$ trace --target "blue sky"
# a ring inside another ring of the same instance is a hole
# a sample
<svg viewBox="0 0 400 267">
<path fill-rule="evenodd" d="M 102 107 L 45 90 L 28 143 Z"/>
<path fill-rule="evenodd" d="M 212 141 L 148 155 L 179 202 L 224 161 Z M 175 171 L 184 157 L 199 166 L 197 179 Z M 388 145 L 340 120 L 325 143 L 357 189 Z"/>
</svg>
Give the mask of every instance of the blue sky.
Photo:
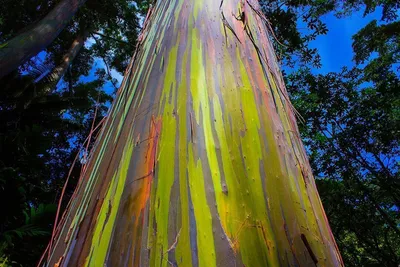
<svg viewBox="0 0 400 267">
<path fill-rule="evenodd" d="M 330 72 L 340 71 L 341 68 L 345 66 L 350 67 L 355 65 L 352 60 L 353 56 L 352 43 L 352 36 L 355 34 L 370 22 L 375 19 L 379 20 L 382 12 L 381 7 L 374 12 L 368 15 L 364 19 L 362 11 L 353 12 L 351 16 L 343 18 L 336 18 L 333 14 L 329 14 L 323 17 L 323 21 L 327 24 L 328 32 L 326 35 L 318 36 L 316 40 L 312 41 L 310 45 L 311 48 L 317 48 L 321 57 L 322 69 L 315 69 L 314 72 L 324 74 Z"/>
</svg>

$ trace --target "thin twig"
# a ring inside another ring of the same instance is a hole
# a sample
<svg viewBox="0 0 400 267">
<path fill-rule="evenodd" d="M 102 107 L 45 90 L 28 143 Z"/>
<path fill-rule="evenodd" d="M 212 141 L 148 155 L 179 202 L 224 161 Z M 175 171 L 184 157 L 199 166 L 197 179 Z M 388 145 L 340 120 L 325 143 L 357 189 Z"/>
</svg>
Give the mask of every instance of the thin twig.
<svg viewBox="0 0 400 267">
<path fill-rule="evenodd" d="M 107 60 L 103 57 L 105 56 L 101 56 L 102 59 L 106 67 L 107 74 L 111 83 L 115 89 L 116 92 L 118 90 L 118 86 L 115 83 L 111 74 L 111 70 L 109 64 L 108 66 Z M 98 40 L 97 39 L 94 35 L 95 34 L 91 34 L 97 45 L 98 44 L 99 44 Z"/>
<path fill-rule="evenodd" d="M 114 38 L 115 37 L 108 36 L 104 34 L 97 32 L 93 32 L 90 34 L 95 35 L 93 34 L 98 35 L 104 38 L 109 39 L 114 41 L 119 42 L 123 44 L 129 45 L 130 44 L 126 41 Z"/>
</svg>

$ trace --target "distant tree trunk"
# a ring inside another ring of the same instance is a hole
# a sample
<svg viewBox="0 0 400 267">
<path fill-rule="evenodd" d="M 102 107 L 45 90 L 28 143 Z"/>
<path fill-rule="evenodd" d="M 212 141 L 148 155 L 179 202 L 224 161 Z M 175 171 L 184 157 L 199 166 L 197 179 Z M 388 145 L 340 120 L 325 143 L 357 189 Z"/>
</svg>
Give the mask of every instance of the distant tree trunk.
<svg viewBox="0 0 400 267">
<path fill-rule="evenodd" d="M 50 82 L 44 81 L 42 86 L 39 81 L 40 93 L 41 95 L 45 95 L 51 93 L 64 75 L 79 52 L 80 51 L 89 35 L 89 30 L 79 34 L 74 40 L 66 54 L 63 57 L 62 61 L 48 74 L 46 76 Z"/>
<path fill-rule="evenodd" d="M 51 12 L 33 27 L 25 32 L 22 33 L 10 40 L 0 45 L 0 78 L 6 75 L 47 47 L 59 34 L 65 27 L 67 25 L 78 9 L 86 0 L 62 0 Z"/>
<path fill-rule="evenodd" d="M 74 196 L 58 227 L 48 254 L 48 266 L 198 266 L 316 266 L 341 266 L 342 262 L 316 189 L 308 161 L 300 139 L 293 111 L 283 82 L 266 27 L 266 19 L 260 14 L 258 0 L 202 0 L 163 0 L 156 3 L 145 25 L 138 49 L 126 73 L 123 83 Z"/>
</svg>

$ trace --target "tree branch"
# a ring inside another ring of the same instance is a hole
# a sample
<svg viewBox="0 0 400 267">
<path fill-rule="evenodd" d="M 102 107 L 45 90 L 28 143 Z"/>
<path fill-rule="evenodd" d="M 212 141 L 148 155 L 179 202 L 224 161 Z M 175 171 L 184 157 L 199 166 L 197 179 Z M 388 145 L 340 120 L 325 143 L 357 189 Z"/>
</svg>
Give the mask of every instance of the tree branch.
<svg viewBox="0 0 400 267">
<path fill-rule="evenodd" d="M 96 35 L 101 36 L 103 38 L 112 40 L 123 44 L 127 44 L 128 45 L 129 43 L 125 41 L 118 39 L 115 38 L 107 35 L 101 34 L 103 33 L 95 32 L 90 33 L 93 35 L 91 36 Z"/>
<path fill-rule="evenodd" d="M 113 86 L 116 92 L 118 89 L 118 87 L 113 80 L 113 78 L 111 74 L 111 70 L 106 60 L 102 55 L 101 57 L 106 67 L 107 74 L 111 83 Z M 91 35 L 95 41 L 96 43 L 97 44 L 98 44 L 98 40 L 95 37 L 93 33 L 91 33 Z"/>
</svg>

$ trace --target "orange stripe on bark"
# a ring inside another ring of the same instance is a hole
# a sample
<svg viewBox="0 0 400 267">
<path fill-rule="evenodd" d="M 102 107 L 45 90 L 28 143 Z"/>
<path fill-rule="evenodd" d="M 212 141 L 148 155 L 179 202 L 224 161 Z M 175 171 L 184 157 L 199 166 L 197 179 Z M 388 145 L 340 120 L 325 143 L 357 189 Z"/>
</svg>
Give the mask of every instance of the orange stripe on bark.
<svg viewBox="0 0 400 267">
<path fill-rule="evenodd" d="M 134 249 L 134 262 L 133 266 L 139 266 L 140 262 L 140 252 L 142 248 L 140 247 L 142 236 L 141 232 L 144 219 L 144 211 L 148 201 L 150 197 L 151 189 L 151 185 L 153 180 L 155 169 L 157 153 L 157 149 L 160 135 L 162 122 L 161 118 L 156 119 L 152 116 L 149 133 L 147 148 L 143 173 L 147 174 L 135 180 L 142 180 L 143 185 L 140 186 L 140 190 L 135 201 L 135 205 L 133 205 L 133 214 L 135 218 L 134 229 L 134 238 L 137 238 L 137 242 L 132 242 L 136 245 Z"/>
</svg>

